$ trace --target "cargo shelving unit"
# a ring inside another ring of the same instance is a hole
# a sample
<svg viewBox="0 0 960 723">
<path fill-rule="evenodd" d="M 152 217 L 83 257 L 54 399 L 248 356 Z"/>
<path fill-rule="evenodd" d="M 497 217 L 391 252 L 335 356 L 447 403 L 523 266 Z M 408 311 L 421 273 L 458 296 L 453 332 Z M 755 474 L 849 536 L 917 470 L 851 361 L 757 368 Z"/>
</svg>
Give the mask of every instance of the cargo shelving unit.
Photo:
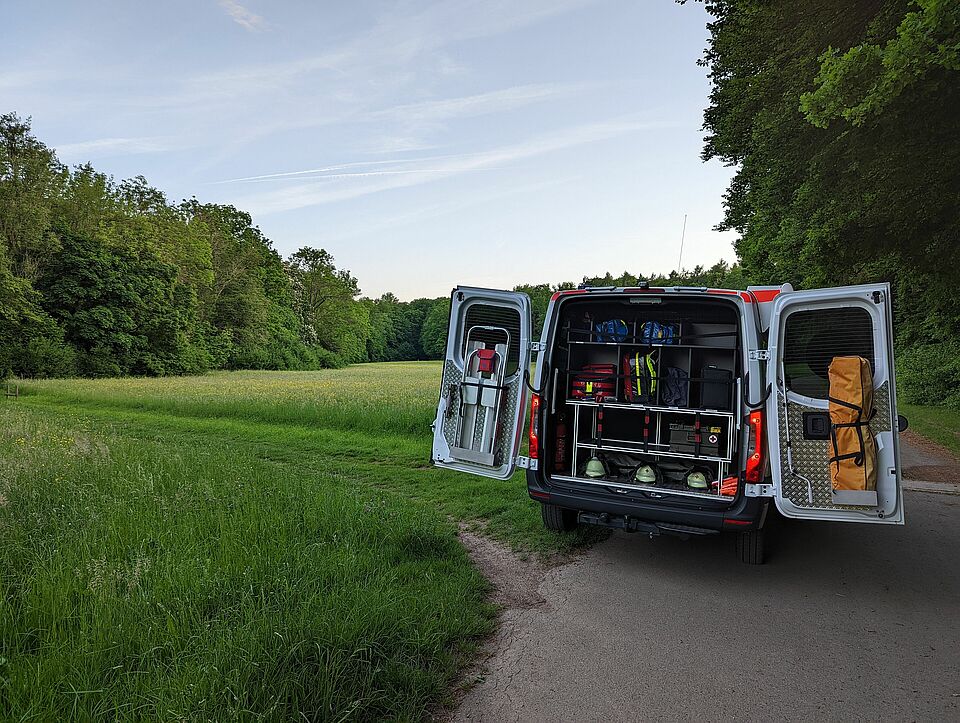
<svg viewBox="0 0 960 723">
<path fill-rule="evenodd" d="M 598 341 L 591 330 L 567 329 L 564 347 L 569 352 L 567 369 L 555 369 L 553 408 L 559 403 L 566 406 L 572 422 L 572 436 L 569 474 L 553 473 L 554 479 L 627 491 L 633 490 L 693 497 L 721 498 L 718 489 L 695 490 L 680 483 L 665 482 L 655 485 L 640 484 L 631 478 L 591 478 L 579 473 L 580 465 L 590 456 L 605 451 L 628 456 L 638 464 L 649 462 L 668 465 L 672 462 L 708 469 L 718 483 L 726 477 L 734 462 L 741 417 L 740 379 L 736 374 L 738 350 L 735 325 L 709 324 L 679 324 L 678 343 L 661 344 L 639 341 L 637 335 L 638 323 L 634 322 L 631 334 L 623 341 Z M 646 354 L 655 353 L 656 376 L 659 380 L 655 397 L 648 403 L 627 402 L 622 396 L 625 378 L 620 362 L 624 355 L 634 350 Z M 581 367 L 587 364 L 615 364 L 615 394 L 602 401 L 569 397 L 571 382 Z M 670 442 L 670 423 L 685 423 L 696 426 L 698 421 L 702 429 L 720 428 L 716 454 L 701 453 L 697 444 L 691 452 L 672 450 Z M 712 365 L 731 371 L 727 409 L 711 409 L 699 406 L 703 379 L 693 374 L 694 369 Z M 669 406 L 661 403 L 663 373 L 669 365 L 687 372 L 687 405 Z M 602 413 L 607 428 L 620 427 L 619 433 L 597 433 Z M 646 430 L 648 434 L 638 440 L 633 434 L 623 434 L 624 428 Z M 610 415 L 618 417 L 617 424 L 609 425 Z"/>
</svg>

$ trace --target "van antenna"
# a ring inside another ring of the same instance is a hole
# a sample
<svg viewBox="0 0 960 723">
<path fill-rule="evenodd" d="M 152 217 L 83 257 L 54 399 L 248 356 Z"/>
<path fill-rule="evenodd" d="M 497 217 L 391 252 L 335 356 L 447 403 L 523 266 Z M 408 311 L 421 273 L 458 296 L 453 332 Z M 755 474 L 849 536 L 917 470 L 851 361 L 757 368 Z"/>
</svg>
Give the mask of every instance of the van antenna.
<svg viewBox="0 0 960 723">
<path fill-rule="evenodd" d="M 682 270 L 682 257 L 685 234 L 685 230 L 687 219 L 687 214 L 684 214 L 683 224 L 682 229 L 680 249 L 678 261 L 677 271 L 678 275 Z"/>
</svg>

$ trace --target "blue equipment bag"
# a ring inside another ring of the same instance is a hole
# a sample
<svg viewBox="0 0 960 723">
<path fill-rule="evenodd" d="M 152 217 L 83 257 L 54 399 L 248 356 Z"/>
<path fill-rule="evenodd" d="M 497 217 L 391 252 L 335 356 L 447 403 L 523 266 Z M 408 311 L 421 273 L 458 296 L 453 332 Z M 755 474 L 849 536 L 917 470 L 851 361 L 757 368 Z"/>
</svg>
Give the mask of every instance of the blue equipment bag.
<svg viewBox="0 0 960 723">
<path fill-rule="evenodd" d="M 622 342 L 626 340 L 629 332 L 626 322 L 621 319 L 611 319 L 596 324 L 595 329 L 597 340 L 601 342 Z"/>
<path fill-rule="evenodd" d="M 680 335 L 676 324 L 665 324 L 655 321 L 648 321 L 643 324 L 640 337 L 641 343 L 656 345 L 665 345 L 678 343 L 676 338 Z"/>
</svg>

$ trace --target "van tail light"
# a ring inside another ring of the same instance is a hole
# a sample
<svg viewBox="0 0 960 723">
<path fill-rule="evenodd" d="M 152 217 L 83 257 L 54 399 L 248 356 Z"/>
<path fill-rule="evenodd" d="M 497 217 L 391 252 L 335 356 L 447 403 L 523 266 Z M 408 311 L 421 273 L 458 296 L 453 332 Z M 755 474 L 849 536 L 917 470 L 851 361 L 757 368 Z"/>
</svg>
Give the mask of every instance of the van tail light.
<svg viewBox="0 0 960 723">
<path fill-rule="evenodd" d="M 764 441 L 763 437 L 764 429 L 764 412 L 756 409 L 749 414 L 749 433 L 745 474 L 746 483 L 757 484 L 762 482 L 765 466 Z"/>
<path fill-rule="evenodd" d="M 533 394 L 531 398 L 531 410 L 529 434 L 529 447 L 528 454 L 531 459 L 538 459 L 539 453 L 539 443 L 538 434 L 541 399 L 539 395 Z"/>
</svg>

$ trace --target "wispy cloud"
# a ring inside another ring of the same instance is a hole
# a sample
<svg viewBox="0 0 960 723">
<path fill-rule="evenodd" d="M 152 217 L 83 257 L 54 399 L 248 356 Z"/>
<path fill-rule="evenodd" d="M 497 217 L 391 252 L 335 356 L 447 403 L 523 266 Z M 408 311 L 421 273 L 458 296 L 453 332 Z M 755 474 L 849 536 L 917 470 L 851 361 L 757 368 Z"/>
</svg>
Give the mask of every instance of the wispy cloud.
<svg viewBox="0 0 960 723">
<path fill-rule="evenodd" d="M 364 120 L 410 123 L 434 123 L 460 117 L 471 117 L 508 111 L 528 104 L 550 100 L 569 95 L 590 86 L 586 84 L 573 84 L 550 83 L 552 84 L 530 84 L 511 87 L 479 94 L 443 99 L 438 99 L 399 105 L 368 113 L 364 116 Z"/>
<path fill-rule="evenodd" d="M 241 206 L 254 213 L 263 215 L 351 199 L 375 193 L 407 187 L 480 170 L 488 170 L 537 156 L 585 144 L 609 139 L 640 131 L 673 126 L 669 123 L 643 121 L 632 119 L 617 119 L 609 121 L 578 126 L 543 135 L 524 142 L 477 153 L 453 156 L 444 162 L 432 163 L 428 173 L 417 173 L 417 169 L 410 169 L 403 173 L 382 173 L 337 174 L 329 177 L 321 175 L 317 178 L 297 182 L 283 188 L 250 195 L 240 201 Z"/>
<path fill-rule="evenodd" d="M 423 5 L 400 3 L 390 12 L 380 15 L 367 30 L 317 55 L 253 65 L 243 65 L 197 75 L 186 80 L 184 87 L 178 92 L 159 99 L 160 104 L 195 106 L 197 102 L 245 97 L 286 87 L 316 73 L 327 72 L 348 82 L 348 90 L 332 100 L 348 103 L 358 87 L 377 88 L 386 92 L 398 84 L 423 80 L 422 73 L 408 73 L 403 70 L 414 58 L 435 55 L 440 48 L 467 40 L 492 36 L 518 29 L 544 19 L 588 5 L 597 0 L 525 0 L 522 4 L 511 0 L 443 0 Z M 230 8 L 238 8 L 249 14 L 236 0 L 221 0 L 221 4 L 240 23 Z M 444 54 L 437 58 L 439 74 L 449 73 L 449 63 Z"/>
<path fill-rule="evenodd" d="M 231 18 L 235 22 L 251 32 L 256 32 L 266 29 L 266 24 L 263 18 L 251 11 L 236 0 L 219 0 L 219 4 Z"/>
<path fill-rule="evenodd" d="M 31 86 L 51 81 L 57 77 L 55 73 L 48 71 L 29 69 L 17 70 L 0 72 L 0 89 L 5 90 L 12 90 Z"/>
<path fill-rule="evenodd" d="M 401 135 L 377 133 L 366 141 L 361 141 L 355 150 L 369 156 L 386 156 L 403 153 L 420 152 L 435 149 L 437 145 L 411 133 Z"/>
<path fill-rule="evenodd" d="M 30 89 L 35 98 L 57 97 L 60 108 L 86 114 L 101 97 L 111 99 L 118 109 L 95 126 L 94 140 L 61 145 L 64 155 L 158 152 L 168 148 L 168 139 L 127 137 L 155 133 L 177 133 L 184 143 L 203 148 L 184 171 L 195 175 L 235 157 L 268 138 L 311 128 L 337 128 L 336 136 L 348 143 L 352 152 L 370 157 L 429 152 L 450 142 L 439 133 L 456 120 L 498 114 L 568 96 L 586 87 L 575 83 L 538 83 L 488 90 L 461 65 L 463 42 L 506 34 L 589 5 L 595 0 L 399 0 L 378 6 L 371 17 L 368 5 L 352 14 L 361 23 L 351 35 L 322 37 L 302 50 L 303 54 L 268 63 L 203 65 L 194 76 L 148 72 L 131 64 L 97 65 L 96 70 L 62 61 L 56 75 L 48 78 L 27 67 L 0 69 L 0 89 Z M 247 30 L 264 30 L 270 24 L 250 8 L 267 7 L 250 0 L 217 0 L 215 10 Z M 70 89 L 51 91 L 50 82 L 63 80 L 65 68 L 83 68 L 74 93 Z M 448 97 L 451 72 L 466 75 L 461 97 Z"/>
<path fill-rule="evenodd" d="M 391 216 L 370 218 L 365 216 L 356 219 L 356 223 L 346 232 L 340 232 L 340 239 L 356 237 L 421 222 L 428 219 L 448 215 L 469 208 L 505 198 L 515 198 L 524 194 L 541 192 L 547 189 L 567 184 L 577 180 L 576 174 L 527 184 L 499 185 L 493 190 L 479 193 L 465 194 L 452 201 L 422 205 Z"/>
<path fill-rule="evenodd" d="M 164 152 L 184 147 L 182 143 L 172 137 L 142 137 L 126 138 L 122 137 L 104 138 L 78 142 L 55 145 L 58 156 L 65 160 L 85 160 L 95 157 L 115 155 Z"/>
<path fill-rule="evenodd" d="M 242 144 L 278 132 L 349 123 L 378 125 L 387 132 L 375 135 L 371 147 L 358 149 L 361 153 L 392 154 L 427 150 L 436 146 L 426 140 L 430 134 L 444 127 L 445 123 L 460 118 L 469 118 L 506 112 L 511 110 L 568 96 L 594 86 L 586 83 L 542 83 L 521 85 L 477 94 L 394 105 L 372 110 L 344 108 L 339 113 L 326 109 L 319 115 L 301 113 L 264 123 L 256 124 L 246 128 L 244 136 L 236 141 L 217 160 L 222 160 Z M 259 179 L 243 178 L 221 182 Z"/>
</svg>

